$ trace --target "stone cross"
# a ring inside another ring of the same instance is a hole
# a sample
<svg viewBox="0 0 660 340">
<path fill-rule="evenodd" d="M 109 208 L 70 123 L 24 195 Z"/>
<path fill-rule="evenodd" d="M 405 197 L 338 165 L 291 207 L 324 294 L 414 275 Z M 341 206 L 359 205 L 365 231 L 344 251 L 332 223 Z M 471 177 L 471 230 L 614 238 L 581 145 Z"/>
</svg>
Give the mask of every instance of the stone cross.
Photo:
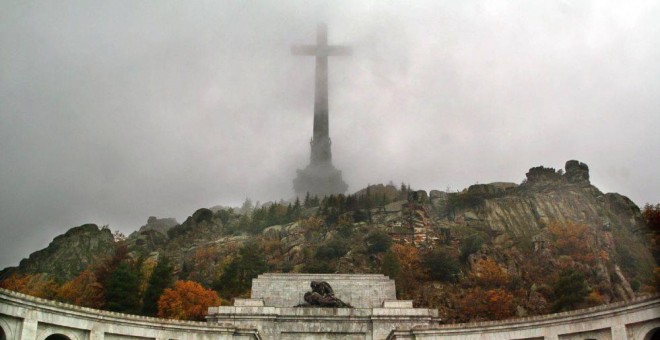
<svg viewBox="0 0 660 340">
<path fill-rule="evenodd" d="M 351 47 L 332 45 L 327 45 L 327 28 L 325 24 L 319 24 L 317 28 L 317 40 L 316 45 L 302 45 L 292 46 L 291 50 L 293 55 L 310 56 L 316 56 L 315 83 L 315 92 L 314 121 L 311 156 L 310 164 L 315 165 L 331 162 L 331 154 L 329 133 L 328 104 L 328 56 L 343 56 L 350 55 L 352 51 Z"/>
</svg>

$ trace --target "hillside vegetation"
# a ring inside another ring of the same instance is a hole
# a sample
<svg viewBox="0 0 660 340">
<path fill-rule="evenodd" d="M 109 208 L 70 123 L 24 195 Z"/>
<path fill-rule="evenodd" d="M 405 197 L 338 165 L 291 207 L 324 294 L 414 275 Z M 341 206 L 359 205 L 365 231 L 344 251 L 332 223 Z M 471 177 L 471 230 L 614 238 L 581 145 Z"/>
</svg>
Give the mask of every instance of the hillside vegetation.
<svg viewBox="0 0 660 340">
<path fill-rule="evenodd" d="M 201 208 L 180 224 L 174 220 L 151 217 L 146 225 L 126 239 L 112 240 L 110 230 L 91 225 L 78 227 L 57 238 L 46 248 L 31 255 L 16 267 L 2 270 L 0 286 L 35 295 L 87 306 L 131 313 L 179 318 L 201 318 L 200 305 L 172 310 L 173 306 L 189 305 L 176 299 L 187 294 L 176 289 L 195 291 L 208 304 L 229 303 L 232 298 L 249 295 L 251 279 L 264 272 L 351 273 L 383 273 L 395 279 L 399 299 L 413 299 L 416 306 L 438 308 L 445 322 L 491 320 L 568 310 L 630 299 L 638 295 L 656 292 L 660 278 L 658 245 L 660 206 L 646 206 L 643 212 L 627 197 L 614 193 L 605 194 L 589 183 L 589 169 L 584 163 L 568 161 L 564 170 L 540 167 L 530 169 L 523 184 L 499 183 L 473 185 L 461 192 L 417 191 L 407 186 L 373 185 L 348 196 L 308 197 L 293 201 L 253 205 L 248 199 L 241 208 Z"/>
</svg>

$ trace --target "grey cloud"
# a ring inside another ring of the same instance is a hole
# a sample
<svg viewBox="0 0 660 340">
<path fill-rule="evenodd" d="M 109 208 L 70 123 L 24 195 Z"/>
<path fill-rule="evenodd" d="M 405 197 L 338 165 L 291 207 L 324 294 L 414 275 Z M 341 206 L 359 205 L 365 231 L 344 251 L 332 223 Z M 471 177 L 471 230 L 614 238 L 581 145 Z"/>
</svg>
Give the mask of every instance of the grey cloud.
<svg viewBox="0 0 660 340">
<path fill-rule="evenodd" d="M 295 169 L 307 165 L 312 121 L 313 59 L 289 56 L 289 45 L 313 42 L 316 22 L 328 22 L 330 43 L 353 45 L 354 56 L 330 59 L 330 116 L 334 159 L 352 190 L 377 182 L 406 182 L 423 189 L 460 189 L 476 182 L 521 181 L 527 168 L 539 165 L 561 167 L 567 159 L 578 159 L 590 165 L 593 183 L 603 190 L 627 194 L 637 203 L 658 202 L 658 177 L 660 85 L 659 4 L 646 1 L 549 1 L 541 2 L 469 1 L 387 2 L 375 1 L 179 2 L 3 2 L 0 21 L 0 210 L 1 221 L 0 266 L 11 265 L 71 226 L 94 222 L 130 233 L 151 215 L 183 219 L 198 207 L 239 203 L 246 197 L 262 201 L 291 197 Z"/>
</svg>

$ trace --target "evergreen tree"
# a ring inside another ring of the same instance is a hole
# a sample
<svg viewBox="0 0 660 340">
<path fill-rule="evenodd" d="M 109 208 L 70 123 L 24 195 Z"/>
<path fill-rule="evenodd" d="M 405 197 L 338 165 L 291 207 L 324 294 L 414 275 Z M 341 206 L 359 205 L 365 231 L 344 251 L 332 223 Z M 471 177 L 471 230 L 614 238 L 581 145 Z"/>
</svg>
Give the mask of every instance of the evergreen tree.
<svg viewBox="0 0 660 340">
<path fill-rule="evenodd" d="M 388 234 L 384 231 L 376 230 L 368 234 L 365 240 L 367 244 L 367 250 L 369 254 L 374 254 L 387 251 L 390 247 L 392 243 L 392 240 Z"/>
<path fill-rule="evenodd" d="M 558 281 L 554 284 L 555 302 L 552 308 L 552 312 L 558 312 L 570 310 L 578 308 L 586 299 L 588 291 L 583 274 L 573 269 L 569 269 L 561 272 Z"/>
<path fill-rule="evenodd" d="M 448 282 L 455 281 L 459 270 L 459 264 L 457 259 L 451 254 L 449 250 L 440 248 L 441 249 L 435 249 L 425 254 L 422 260 L 422 263 L 427 270 L 431 279 Z"/>
<path fill-rule="evenodd" d="M 286 214 L 286 223 L 287 223 L 293 220 L 294 213 L 293 208 L 293 207 L 290 202 L 287 207 Z"/>
<path fill-rule="evenodd" d="M 257 242 L 248 242 L 240 249 L 238 255 L 225 269 L 223 273 L 217 281 L 213 283 L 213 288 L 219 291 L 222 297 L 226 298 L 230 298 L 238 296 L 246 292 L 251 287 L 251 280 L 268 269 L 263 248 Z"/>
<path fill-rule="evenodd" d="M 397 277 L 400 269 L 399 261 L 396 255 L 390 250 L 385 253 L 383 257 L 383 261 L 381 267 L 381 273 L 388 276 L 389 278 L 394 279 Z"/>
<path fill-rule="evenodd" d="M 296 220 L 300 218 L 302 209 L 301 208 L 301 204 L 299 199 L 297 197 L 293 206 L 293 218 Z"/>
<path fill-rule="evenodd" d="M 305 208 L 311 208 L 312 206 L 312 202 L 310 197 L 310 193 L 308 191 L 304 199 L 304 203 L 303 204 Z"/>
<path fill-rule="evenodd" d="M 158 301 L 164 290 L 172 286 L 173 282 L 173 275 L 172 277 L 173 268 L 167 258 L 163 257 L 157 264 L 152 273 L 144 296 L 142 309 L 142 313 L 146 315 L 155 316 L 158 311 Z"/>
<path fill-rule="evenodd" d="M 117 267 L 115 271 L 111 274 L 106 287 L 106 308 L 111 311 L 135 314 L 140 310 L 139 283 L 139 274 L 137 268 L 125 262 L 121 262 Z"/>
</svg>

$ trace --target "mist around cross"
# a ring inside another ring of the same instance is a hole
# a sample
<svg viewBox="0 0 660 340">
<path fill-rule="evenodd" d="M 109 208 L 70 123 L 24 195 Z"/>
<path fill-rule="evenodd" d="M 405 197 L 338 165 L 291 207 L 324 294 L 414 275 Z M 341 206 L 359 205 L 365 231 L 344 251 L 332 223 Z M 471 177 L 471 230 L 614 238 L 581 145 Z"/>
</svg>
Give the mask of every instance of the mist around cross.
<svg viewBox="0 0 660 340">
<path fill-rule="evenodd" d="M 330 42 L 353 46 L 353 56 L 329 61 L 329 105 L 333 160 L 352 193 L 373 183 L 404 182 L 419 190 L 460 190 L 472 184 L 499 181 L 520 183 L 527 168 L 540 165 L 559 168 L 570 158 L 589 164 L 592 183 L 605 192 L 619 192 L 640 205 L 659 202 L 660 181 L 658 177 L 660 85 L 659 3 L 644 1 L 510 3 L 502 1 L 438 2 L 334 2 L 282 1 L 269 3 L 226 2 L 211 4 L 104 2 L 2 2 L 0 24 L 0 217 L 0 267 L 15 265 L 32 250 L 43 248 L 52 238 L 71 227 L 90 222 L 131 233 L 152 216 L 184 219 L 199 208 L 217 205 L 237 206 L 248 197 L 254 202 L 292 198 L 296 170 L 308 165 L 313 122 L 314 60 L 290 56 L 290 45 L 314 42 L 316 23 L 327 22 Z"/>
</svg>

